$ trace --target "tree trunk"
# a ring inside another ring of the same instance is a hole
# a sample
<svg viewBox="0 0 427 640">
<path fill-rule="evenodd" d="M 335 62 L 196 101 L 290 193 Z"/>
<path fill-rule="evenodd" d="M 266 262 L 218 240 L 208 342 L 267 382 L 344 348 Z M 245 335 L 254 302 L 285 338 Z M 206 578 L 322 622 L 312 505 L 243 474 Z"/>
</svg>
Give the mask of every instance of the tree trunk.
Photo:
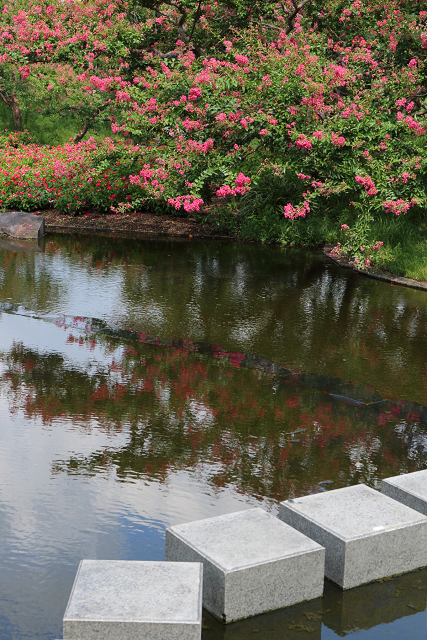
<svg viewBox="0 0 427 640">
<path fill-rule="evenodd" d="M 78 133 L 77 133 L 73 139 L 73 142 L 76 143 L 80 142 L 83 138 L 87 132 L 89 128 L 89 124 L 87 123 L 85 123 Z"/>
<path fill-rule="evenodd" d="M 13 93 L 9 95 L 2 91 L 0 91 L 0 97 L 7 106 L 11 109 L 14 125 L 14 131 L 22 131 L 22 112 L 15 94 Z"/>
<path fill-rule="evenodd" d="M 14 131 L 23 131 L 22 118 L 22 112 L 19 106 L 19 104 L 14 94 L 12 94 L 11 99 L 10 105 L 12 112 L 14 124 Z"/>
</svg>

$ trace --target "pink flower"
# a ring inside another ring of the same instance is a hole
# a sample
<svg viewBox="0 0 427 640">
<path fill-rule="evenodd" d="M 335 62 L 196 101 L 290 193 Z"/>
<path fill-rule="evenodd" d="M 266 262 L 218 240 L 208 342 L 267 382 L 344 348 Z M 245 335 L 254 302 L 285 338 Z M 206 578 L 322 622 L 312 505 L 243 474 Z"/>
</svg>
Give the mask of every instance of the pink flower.
<svg viewBox="0 0 427 640">
<path fill-rule="evenodd" d="M 320 130 L 316 131 L 314 131 L 312 135 L 316 138 L 319 139 L 323 139 L 324 137 L 324 132 Z"/>
<path fill-rule="evenodd" d="M 412 58 L 408 64 L 408 67 L 412 69 L 416 69 L 417 68 L 418 60 L 415 58 Z"/>
<path fill-rule="evenodd" d="M 334 146 L 342 147 L 346 142 L 345 138 L 343 136 L 339 136 L 333 132 L 332 131 L 331 136 L 332 142 Z"/>
<path fill-rule="evenodd" d="M 306 218 L 306 213 L 310 212 L 309 202 L 305 200 L 302 205 L 294 207 L 290 202 L 284 206 L 284 217 L 288 219 L 293 220 L 299 217 Z"/>
<path fill-rule="evenodd" d="M 296 141 L 296 145 L 302 148 L 308 149 L 312 149 L 312 144 L 310 140 L 305 134 L 301 134 L 297 139 Z"/>
<path fill-rule="evenodd" d="M 189 93 L 188 98 L 191 101 L 195 101 L 202 96 L 202 89 L 199 87 L 195 88 L 191 88 Z"/>
<path fill-rule="evenodd" d="M 243 66 L 249 64 L 249 58 L 243 55 L 237 54 L 236 56 L 235 54 L 235 59 L 238 64 Z"/>
<path fill-rule="evenodd" d="M 228 185 L 223 185 L 225 186 L 221 186 L 216 192 L 216 195 L 220 197 L 225 197 L 228 195 L 234 195 L 234 190 Z"/>
<path fill-rule="evenodd" d="M 403 199 L 399 199 L 394 201 L 383 201 L 383 204 L 385 211 L 390 211 L 394 213 L 397 217 L 402 213 L 406 213 L 412 205 L 416 203 L 404 201 Z"/>
<path fill-rule="evenodd" d="M 194 211 L 200 211 L 200 206 L 204 203 L 203 199 L 197 197 L 192 195 L 187 195 L 185 196 L 179 196 L 175 199 L 171 198 L 168 199 L 168 203 L 176 209 L 179 210 L 182 206 L 185 211 L 189 212 Z"/>
<path fill-rule="evenodd" d="M 375 184 L 372 179 L 368 174 L 364 177 L 356 175 L 355 178 L 356 182 L 365 186 L 366 193 L 370 196 L 375 195 L 379 192 L 376 188 Z"/>
</svg>

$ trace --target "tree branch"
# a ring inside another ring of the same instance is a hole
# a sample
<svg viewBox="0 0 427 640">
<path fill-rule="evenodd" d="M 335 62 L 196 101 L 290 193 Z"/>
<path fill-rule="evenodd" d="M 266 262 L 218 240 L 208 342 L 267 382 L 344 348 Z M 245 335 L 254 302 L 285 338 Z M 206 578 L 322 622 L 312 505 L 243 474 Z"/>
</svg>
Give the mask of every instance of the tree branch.
<svg viewBox="0 0 427 640">
<path fill-rule="evenodd" d="M 304 0 L 299 4 L 297 4 L 296 0 L 292 0 L 292 3 L 294 7 L 294 11 L 289 15 L 287 20 L 288 22 L 288 27 L 286 30 L 286 35 L 290 35 L 289 34 L 295 27 L 295 19 L 298 14 L 307 3 L 311 1 L 312 0 Z"/>
</svg>

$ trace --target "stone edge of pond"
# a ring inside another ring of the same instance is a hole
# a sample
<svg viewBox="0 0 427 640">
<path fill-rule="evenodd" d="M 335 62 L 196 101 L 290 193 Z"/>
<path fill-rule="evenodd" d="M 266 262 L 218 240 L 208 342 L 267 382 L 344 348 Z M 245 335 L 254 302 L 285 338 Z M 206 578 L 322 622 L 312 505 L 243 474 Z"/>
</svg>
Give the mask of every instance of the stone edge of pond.
<svg viewBox="0 0 427 640">
<path fill-rule="evenodd" d="M 123 237 L 144 238 L 148 237 L 167 238 L 172 238 L 175 240 L 207 239 L 218 240 L 226 240 L 231 241 L 235 240 L 233 237 L 225 235 L 204 233 L 176 233 L 169 231 L 164 231 L 157 229 L 131 229 L 127 230 L 123 229 L 118 229 L 111 227 L 80 227 L 71 225 L 66 227 L 53 225 L 46 225 L 46 232 L 66 234 L 75 233 L 85 235 L 100 235 L 112 237 Z"/>
<path fill-rule="evenodd" d="M 363 269 L 358 268 L 353 264 L 349 258 L 342 256 L 337 256 L 331 252 L 333 252 L 333 247 L 329 246 L 326 246 L 322 249 L 324 256 L 328 258 L 338 266 L 342 268 L 350 269 L 357 274 L 373 279 L 393 284 L 424 291 L 427 291 L 427 282 L 418 281 L 413 279 L 400 276 L 373 268 Z"/>
</svg>

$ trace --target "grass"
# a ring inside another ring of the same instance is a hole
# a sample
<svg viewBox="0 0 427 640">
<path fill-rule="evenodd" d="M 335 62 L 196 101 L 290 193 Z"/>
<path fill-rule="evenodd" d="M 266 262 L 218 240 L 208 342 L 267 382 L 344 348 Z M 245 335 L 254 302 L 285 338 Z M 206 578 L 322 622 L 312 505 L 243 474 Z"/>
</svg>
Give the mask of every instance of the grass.
<svg viewBox="0 0 427 640">
<path fill-rule="evenodd" d="M 413 213 L 409 213 L 398 218 L 389 216 L 384 216 L 374 222 L 371 227 L 372 238 L 383 241 L 386 248 L 386 258 L 379 262 L 378 266 L 387 269 L 395 274 L 427 282 L 427 225 L 423 212 Z"/>
<path fill-rule="evenodd" d="M 55 118 L 44 115 L 35 111 L 23 111 L 23 129 L 28 130 L 32 137 L 33 141 L 41 145 L 51 145 L 56 146 L 67 142 L 74 137 L 80 128 L 78 121 L 71 116 Z M 0 132 L 6 129 L 10 132 L 13 132 L 14 128 L 12 116 L 9 108 L 0 100 Z M 86 133 L 86 137 L 92 136 L 99 142 L 107 136 L 113 137 L 110 123 L 98 123 L 95 128 Z"/>
</svg>

